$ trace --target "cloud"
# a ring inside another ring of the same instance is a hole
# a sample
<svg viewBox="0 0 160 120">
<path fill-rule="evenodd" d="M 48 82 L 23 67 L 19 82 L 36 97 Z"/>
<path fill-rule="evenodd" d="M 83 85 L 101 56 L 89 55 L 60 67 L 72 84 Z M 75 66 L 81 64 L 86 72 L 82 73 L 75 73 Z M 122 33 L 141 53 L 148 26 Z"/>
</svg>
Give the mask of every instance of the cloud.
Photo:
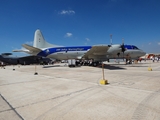
<svg viewBox="0 0 160 120">
<path fill-rule="evenodd" d="M 85 38 L 88 43 L 90 40 L 89 38 Z"/>
<path fill-rule="evenodd" d="M 71 10 L 61 10 L 63 11 L 59 12 L 59 14 L 64 15 L 71 15 L 75 14 L 75 11 Z"/>
<path fill-rule="evenodd" d="M 83 43 L 86 45 L 87 45 L 87 43 Z"/>
<path fill-rule="evenodd" d="M 158 42 L 158 45 L 160 45 L 160 42 Z"/>
<path fill-rule="evenodd" d="M 65 37 L 70 37 L 74 34 L 70 33 L 67 33 L 66 32 Z"/>
<path fill-rule="evenodd" d="M 85 38 L 85 40 L 86 40 L 84 44 L 87 45 L 90 40 L 89 38 Z"/>
<path fill-rule="evenodd" d="M 151 45 L 151 41 L 150 43 L 147 44 L 150 45 Z"/>
</svg>

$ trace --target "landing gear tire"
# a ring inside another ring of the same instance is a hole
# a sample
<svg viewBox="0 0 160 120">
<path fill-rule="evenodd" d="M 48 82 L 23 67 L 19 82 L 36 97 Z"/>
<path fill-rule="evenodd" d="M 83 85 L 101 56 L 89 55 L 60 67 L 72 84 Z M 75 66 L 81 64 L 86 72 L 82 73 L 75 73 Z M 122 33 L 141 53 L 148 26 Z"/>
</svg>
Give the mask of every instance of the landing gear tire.
<svg viewBox="0 0 160 120">
<path fill-rule="evenodd" d="M 93 65 L 95 68 L 97 66 L 97 62 L 94 62 Z"/>
<path fill-rule="evenodd" d="M 75 67 L 75 65 L 68 65 L 68 67 Z"/>
</svg>

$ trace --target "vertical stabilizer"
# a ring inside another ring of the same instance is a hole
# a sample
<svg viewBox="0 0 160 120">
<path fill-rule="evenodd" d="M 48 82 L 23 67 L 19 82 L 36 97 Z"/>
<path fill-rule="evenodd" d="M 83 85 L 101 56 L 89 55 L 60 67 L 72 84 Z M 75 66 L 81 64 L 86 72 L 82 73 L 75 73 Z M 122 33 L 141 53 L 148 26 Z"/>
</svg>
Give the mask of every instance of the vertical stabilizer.
<svg viewBox="0 0 160 120">
<path fill-rule="evenodd" d="M 34 40 L 33 47 L 40 48 L 46 48 L 53 47 L 57 47 L 57 46 L 49 43 L 45 41 L 45 40 L 40 30 L 39 29 L 35 31 Z"/>
</svg>

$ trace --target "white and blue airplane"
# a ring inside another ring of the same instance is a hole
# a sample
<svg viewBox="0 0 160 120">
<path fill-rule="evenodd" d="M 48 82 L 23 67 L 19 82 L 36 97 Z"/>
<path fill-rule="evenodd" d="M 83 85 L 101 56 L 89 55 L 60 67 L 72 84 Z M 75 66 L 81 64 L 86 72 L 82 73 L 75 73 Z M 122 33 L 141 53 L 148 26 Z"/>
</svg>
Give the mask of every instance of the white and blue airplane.
<svg viewBox="0 0 160 120">
<path fill-rule="evenodd" d="M 107 61 L 109 61 L 109 59 L 122 59 L 131 60 L 140 59 L 138 58 L 146 54 L 145 52 L 134 45 L 115 44 L 113 45 L 103 45 L 85 46 L 72 46 L 68 47 L 55 45 L 51 44 L 46 41 L 45 40 L 40 30 L 39 29 L 35 31 L 34 40 L 33 46 L 32 46 L 25 44 L 21 45 L 27 50 L 13 50 L 13 52 L 25 52 L 30 54 L 53 59 L 62 60 L 74 59 L 83 60 L 91 60 L 91 58 L 94 62 L 94 65 L 100 62 Z"/>
</svg>

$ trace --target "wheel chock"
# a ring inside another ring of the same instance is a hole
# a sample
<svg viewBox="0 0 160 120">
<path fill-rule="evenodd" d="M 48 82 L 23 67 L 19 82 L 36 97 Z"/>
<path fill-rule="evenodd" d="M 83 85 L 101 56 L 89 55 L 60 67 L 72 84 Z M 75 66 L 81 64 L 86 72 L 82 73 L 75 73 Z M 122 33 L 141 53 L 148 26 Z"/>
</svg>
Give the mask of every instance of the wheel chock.
<svg viewBox="0 0 160 120">
<path fill-rule="evenodd" d="M 38 75 L 37 71 L 36 73 L 35 71 L 34 75 Z"/>
<path fill-rule="evenodd" d="M 103 85 L 104 85 L 108 84 L 108 80 L 102 80 L 104 79 L 100 80 L 100 84 Z"/>
<path fill-rule="evenodd" d="M 150 67 L 149 66 L 148 71 L 152 71 L 152 68 Z"/>
</svg>

